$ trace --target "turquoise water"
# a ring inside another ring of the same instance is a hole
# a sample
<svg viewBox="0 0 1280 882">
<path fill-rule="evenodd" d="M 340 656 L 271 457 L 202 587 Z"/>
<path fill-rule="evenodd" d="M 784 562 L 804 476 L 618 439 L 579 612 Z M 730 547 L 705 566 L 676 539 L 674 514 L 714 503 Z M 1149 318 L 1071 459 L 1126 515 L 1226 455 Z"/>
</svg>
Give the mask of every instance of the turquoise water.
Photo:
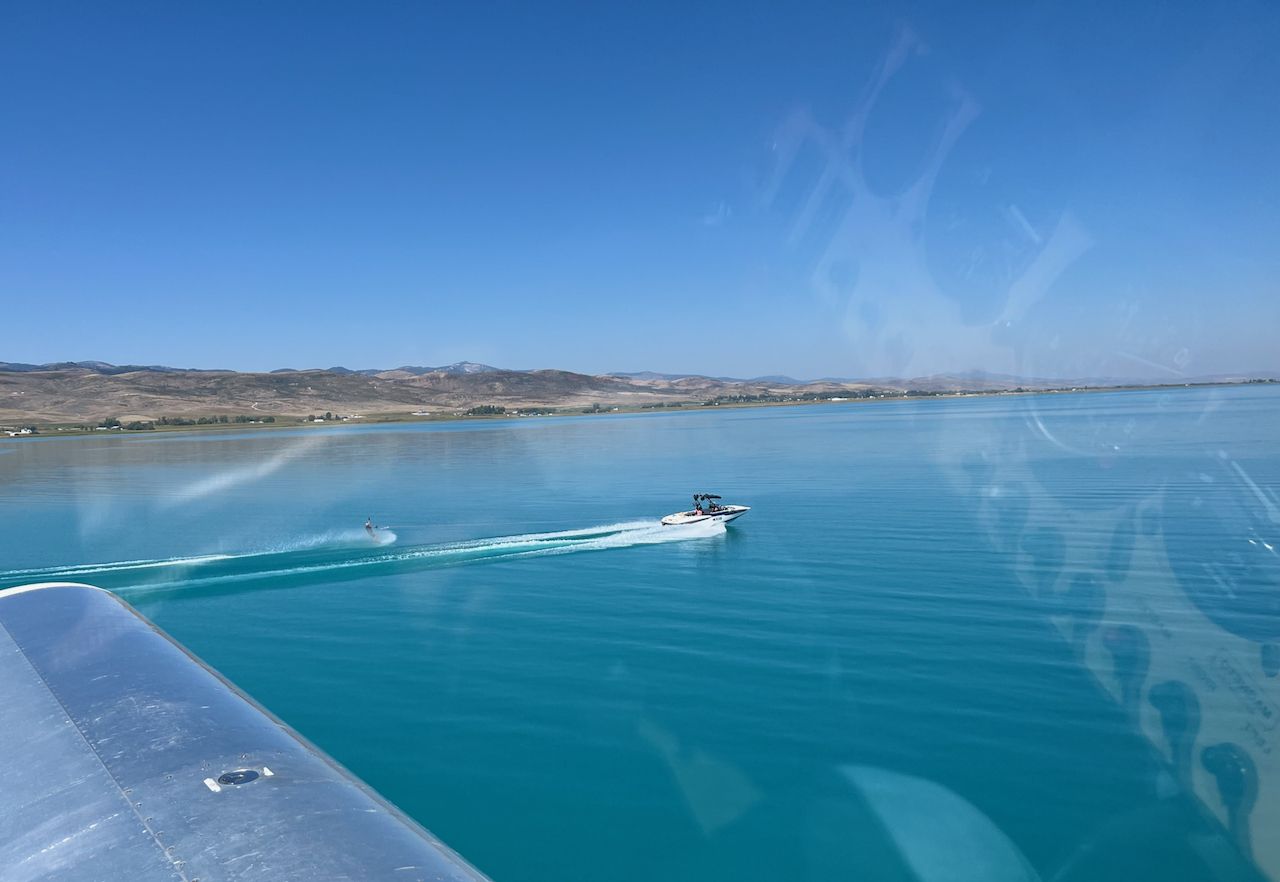
<svg viewBox="0 0 1280 882">
<path fill-rule="evenodd" d="M 14 441 L 0 444 L 0 586 L 64 577 L 112 589 L 500 882 L 523 880 L 1039 878 L 1050 879 L 1219 878 L 1245 852 L 1274 874 L 1279 787 L 1266 712 L 1277 696 L 1280 389 L 1241 387 L 917 401 L 447 424 Z M 655 524 L 704 489 L 754 508 L 731 527 L 683 532 Z M 1226 744 L 1243 753 L 1227 776 L 1253 776 L 1253 797 L 1223 796 L 1205 749 Z M 361 528 L 367 515 L 388 528 L 389 544 L 371 544 Z M 1184 712 L 1160 715 L 1167 695 L 1183 695 Z"/>
</svg>

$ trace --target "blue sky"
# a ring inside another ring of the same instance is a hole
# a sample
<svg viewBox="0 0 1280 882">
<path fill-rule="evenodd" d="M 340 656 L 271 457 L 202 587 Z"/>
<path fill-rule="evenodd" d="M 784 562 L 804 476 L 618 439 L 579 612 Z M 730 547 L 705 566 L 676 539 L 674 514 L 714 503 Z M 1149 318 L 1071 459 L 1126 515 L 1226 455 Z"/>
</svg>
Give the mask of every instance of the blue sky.
<svg viewBox="0 0 1280 882">
<path fill-rule="evenodd" d="M 433 364 L 469 359 L 512 367 L 830 376 L 912 375 L 978 369 L 1042 376 L 1182 376 L 1280 369 L 1280 173 L 1280 34 L 1280 7 L 1267 3 L 644 4 L 242 3 L 66 4 L 7 4 L 0 33 L 0 361 L 83 359 L 245 369 Z"/>
</svg>

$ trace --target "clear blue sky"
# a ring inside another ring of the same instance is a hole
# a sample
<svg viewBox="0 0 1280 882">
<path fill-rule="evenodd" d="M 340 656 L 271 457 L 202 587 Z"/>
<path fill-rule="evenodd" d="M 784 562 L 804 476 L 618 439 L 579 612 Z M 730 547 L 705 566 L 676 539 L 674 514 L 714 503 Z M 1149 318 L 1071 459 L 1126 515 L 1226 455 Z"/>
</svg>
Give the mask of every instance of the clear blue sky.
<svg viewBox="0 0 1280 882">
<path fill-rule="evenodd" d="M 436 364 L 469 358 L 508 367 L 859 376 L 987 369 L 1045 376 L 1172 376 L 1280 368 L 1280 6 L 1272 2 L 1199 4 L 1094 2 L 583 5 L 455 3 L 54 3 L 4 4 L 0 27 L 0 361 L 83 359 L 245 369 Z"/>
</svg>

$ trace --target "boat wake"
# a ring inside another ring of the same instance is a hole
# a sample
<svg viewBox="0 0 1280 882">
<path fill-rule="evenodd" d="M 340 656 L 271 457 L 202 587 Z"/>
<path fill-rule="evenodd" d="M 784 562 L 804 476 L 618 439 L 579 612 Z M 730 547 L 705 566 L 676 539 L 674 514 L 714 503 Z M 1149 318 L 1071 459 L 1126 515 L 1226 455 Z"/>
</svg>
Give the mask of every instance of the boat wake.
<svg viewBox="0 0 1280 882">
<path fill-rule="evenodd" d="M 329 531 L 304 537 L 289 540 L 267 549 L 268 553 L 277 553 L 327 548 L 363 548 L 388 546 L 396 542 L 397 534 L 389 528 L 378 527 L 372 535 L 365 528 L 349 528 Z"/>
<path fill-rule="evenodd" d="M 298 585 L 312 579 L 337 579 L 367 574 L 370 569 L 399 572 L 501 560 L 623 548 L 704 538 L 725 533 L 724 525 L 716 522 L 670 529 L 647 519 L 573 530 L 521 534 L 388 549 L 396 534 L 387 529 L 385 542 L 371 544 L 363 529 L 340 531 L 309 537 L 264 551 L 148 560 L 135 560 L 0 572 L 0 588 L 36 582 L 85 581 L 124 594 L 263 582 Z"/>
</svg>

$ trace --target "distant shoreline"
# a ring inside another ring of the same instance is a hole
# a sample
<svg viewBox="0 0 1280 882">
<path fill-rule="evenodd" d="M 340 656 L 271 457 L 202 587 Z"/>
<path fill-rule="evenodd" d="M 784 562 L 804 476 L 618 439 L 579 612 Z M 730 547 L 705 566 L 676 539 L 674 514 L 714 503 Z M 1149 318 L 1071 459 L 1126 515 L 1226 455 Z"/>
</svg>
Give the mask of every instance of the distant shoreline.
<svg viewBox="0 0 1280 882">
<path fill-rule="evenodd" d="M 386 412 L 345 418 L 335 415 L 329 419 L 306 419 L 299 416 L 279 415 L 274 422 L 232 421 L 199 424 L 159 425 L 145 429 L 85 427 L 81 424 L 19 419 L 18 424 L 36 427 L 30 434 L 15 434 L 13 426 L 0 427 L 0 441 L 18 442 L 53 438 L 142 437 L 176 433 L 217 435 L 229 432 L 317 429 L 366 425 L 421 424 L 596 416 L 701 412 L 710 409 L 740 409 L 852 404 L 886 404 L 894 402 L 1105 393 L 1109 392 L 1173 390 L 1223 387 L 1280 386 L 1276 379 L 1187 383 L 1134 384 L 1033 389 L 963 390 L 916 393 L 890 393 L 867 395 L 839 395 L 807 400 L 761 401 L 722 401 L 649 405 L 547 406 L 503 408 L 501 412 L 473 414 L 445 410 L 430 413 L 412 412 Z"/>
</svg>

